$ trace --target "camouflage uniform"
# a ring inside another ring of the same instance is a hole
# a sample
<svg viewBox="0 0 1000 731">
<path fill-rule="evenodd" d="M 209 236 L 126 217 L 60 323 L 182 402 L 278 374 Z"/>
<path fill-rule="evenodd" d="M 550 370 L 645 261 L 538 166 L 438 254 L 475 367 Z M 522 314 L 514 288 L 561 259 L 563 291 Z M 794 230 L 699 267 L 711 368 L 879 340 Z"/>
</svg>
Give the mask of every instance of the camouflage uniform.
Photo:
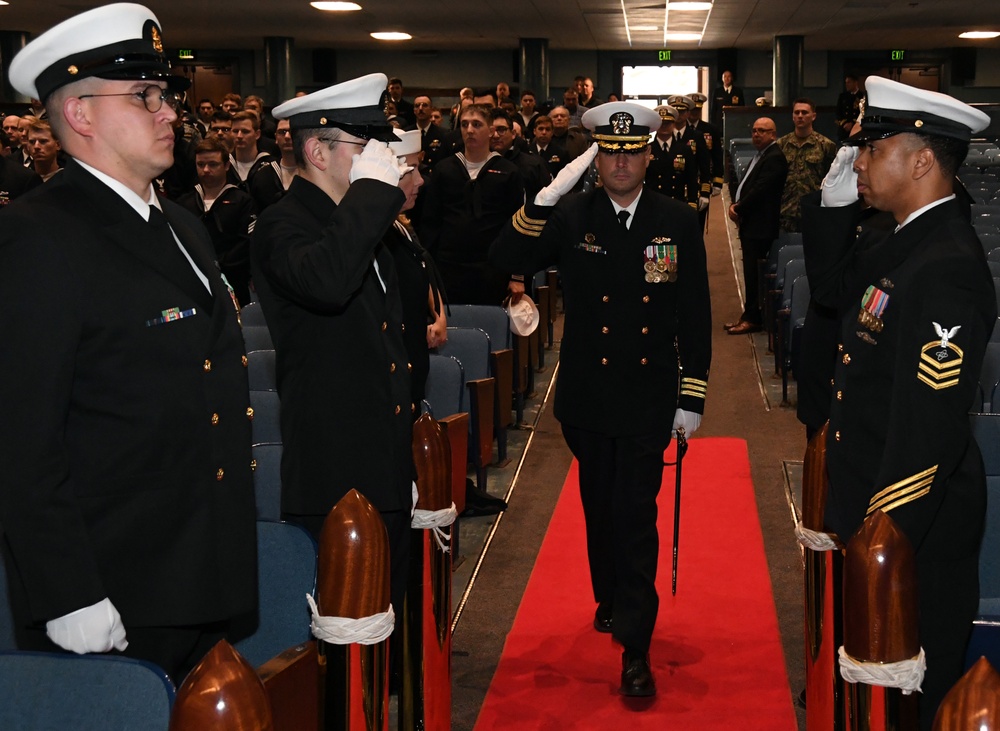
<svg viewBox="0 0 1000 731">
<path fill-rule="evenodd" d="M 837 152 L 836 144 L 824 136 L 814 131 L 800 144 L 794 132 L 788 133 L 777 140 L 777 144 L 784 154 L 788 163 L 788 172 L 782 197 L 780 220 L 780 230 L 788 232 L 796 232 L 800 230 L 800 199 L 808 193 L 818 190 Z"/>
</svg>

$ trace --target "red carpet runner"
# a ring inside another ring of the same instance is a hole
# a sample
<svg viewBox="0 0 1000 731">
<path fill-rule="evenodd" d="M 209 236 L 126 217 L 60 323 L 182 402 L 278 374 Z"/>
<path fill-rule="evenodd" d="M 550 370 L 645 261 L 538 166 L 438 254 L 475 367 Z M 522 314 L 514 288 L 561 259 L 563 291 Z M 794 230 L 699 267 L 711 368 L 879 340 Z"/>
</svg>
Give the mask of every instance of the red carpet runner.
<svg viewBox="0 0 1000 731">
<path fill-rule="evenodd" d="M 738 439 L 694 438 L 684 462 L 677 596 L 670 594 L 674 468 L 666 467 L 659 501 L 660 557 L 657 587 L 661 606 L 650 652 L 658 693 L 654 699 L 625 699 L 617 694 L 621 649 L 592 628 L 594 608 L 586 558 L 583 520 L 575 461 L 569 473 L 476 726 L 476 731 L 495 729 L 642 729 L 795 731 L 796 727 L 744 441 Z M 675 459 L 672 444 L 666 461 Z"/>
</svg>

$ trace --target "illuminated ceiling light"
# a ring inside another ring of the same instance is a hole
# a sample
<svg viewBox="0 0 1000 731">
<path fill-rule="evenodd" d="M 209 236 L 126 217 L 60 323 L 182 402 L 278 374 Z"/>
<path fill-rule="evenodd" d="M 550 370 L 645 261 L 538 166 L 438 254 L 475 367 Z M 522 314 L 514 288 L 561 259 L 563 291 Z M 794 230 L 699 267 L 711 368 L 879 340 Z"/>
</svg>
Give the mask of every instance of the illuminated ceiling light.
<svg viewBox="0 0 1000 731">
<path fill-rule="evenodd" d="M 626 34 L 630 48 L 632 45 L 631 33 L 628 21 L 627 16 L 624 0 L 620 0 L 623 16 Z"/>
<path fill-rule="evenodd" d="M 411 40 L 412 36 L 410 34 L 403 32 L 396 32 L 389 31 L 385 32 L 374 32 L 370 33 L 371 37 L 378 40 L 391 41 L 396 41 Z"/>
<path fill-rule="evenodd" d="M 10 4 L 5 0 L 0 0 L 0 6 L 5 6 Z"/>
<path fill-rule="evenodd" d="M 353 2 L 331 1 L 315 1 L 310 3 L 311 6 L 319 10 L 334 12 L 344 12 L 357 11 L 362 9 L 361 5 Z"/>
<path fill-rule="evenodd" d="M 702 37 L 702 33 L 690 32 L 669 32 L 665 34 L 665 39 L 668 41 L 676 41 L 680 42 L 685 41 L 700 41 Z"/>
<path fill-rule="evenodd" d="M 637 25 L 635 26 L 631 26 L 631 30 L 640 32 L 645 31 L 655 31 L 659 30 L 659 26 L 655 25 Z"/>
<path fill-rule="evenodd" d="M 681 1 L 675 2 L 668 0 L 667 5 L 668 11 L 707 11 L 713 9 L 713 3 L 705 1 Z"/>
<path fill-rule="evenodd" d="M 968 31 L 959 34 L 959 37 L 965 39 L 992 39 L 1000 36 L 1000 32 L 994 31 Z"/>
</svg>

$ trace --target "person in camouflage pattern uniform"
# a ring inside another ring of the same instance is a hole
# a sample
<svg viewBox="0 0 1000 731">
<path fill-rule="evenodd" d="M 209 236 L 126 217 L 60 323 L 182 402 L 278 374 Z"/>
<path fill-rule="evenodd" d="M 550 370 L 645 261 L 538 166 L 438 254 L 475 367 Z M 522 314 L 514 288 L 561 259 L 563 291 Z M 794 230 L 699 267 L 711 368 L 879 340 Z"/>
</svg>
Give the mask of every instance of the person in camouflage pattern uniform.
<svg viewBox="0 0 1000 731">
<path fill-rule="evenodd" d="M 837 152 L 837 145 L 828 138 L 814 131 L 813 124 L 816 117 L 815 105 L 810 99 L 800 98 L 793 103 L 793 116 L 794 130 L 778 139 L 777 144 L 784 154 L 788 163 L 788 172 L 782 198 L 780 218 L 780 230 L 788 232 L 800 232 L 800 201 L 803 196 L 820 188 L 823 179 L 828 171 Z"/>
</svg>

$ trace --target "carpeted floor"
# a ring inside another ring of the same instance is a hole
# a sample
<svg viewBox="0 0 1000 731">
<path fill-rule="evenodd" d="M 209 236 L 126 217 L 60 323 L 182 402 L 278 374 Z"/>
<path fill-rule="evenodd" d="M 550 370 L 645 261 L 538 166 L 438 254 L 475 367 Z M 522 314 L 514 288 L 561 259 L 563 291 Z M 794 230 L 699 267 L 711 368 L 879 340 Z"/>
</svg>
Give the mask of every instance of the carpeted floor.
<svg viewBox="0 0 1000 731">
<path fill-rule="evenodd" d="M 779 731 L 796 728 L 752 484 L 746 442 L 735 438 L 693 439 L 685 462 L 677 596 L 670 593 L 670 566 L 675 470 L 667 467 L 659 500 L 660 560 L 658 587 L 662 603 L 650 654 L 659 692 L 654 699 L 623 699 L 616 694 L 621 650 L 591 627 L 593 614 L 575 462 L 571 468 L 475 728 L 479 731 L 504 728 L 531 729 L 680 728 L 706 730 L 735 728 Z"/>
</svg>

